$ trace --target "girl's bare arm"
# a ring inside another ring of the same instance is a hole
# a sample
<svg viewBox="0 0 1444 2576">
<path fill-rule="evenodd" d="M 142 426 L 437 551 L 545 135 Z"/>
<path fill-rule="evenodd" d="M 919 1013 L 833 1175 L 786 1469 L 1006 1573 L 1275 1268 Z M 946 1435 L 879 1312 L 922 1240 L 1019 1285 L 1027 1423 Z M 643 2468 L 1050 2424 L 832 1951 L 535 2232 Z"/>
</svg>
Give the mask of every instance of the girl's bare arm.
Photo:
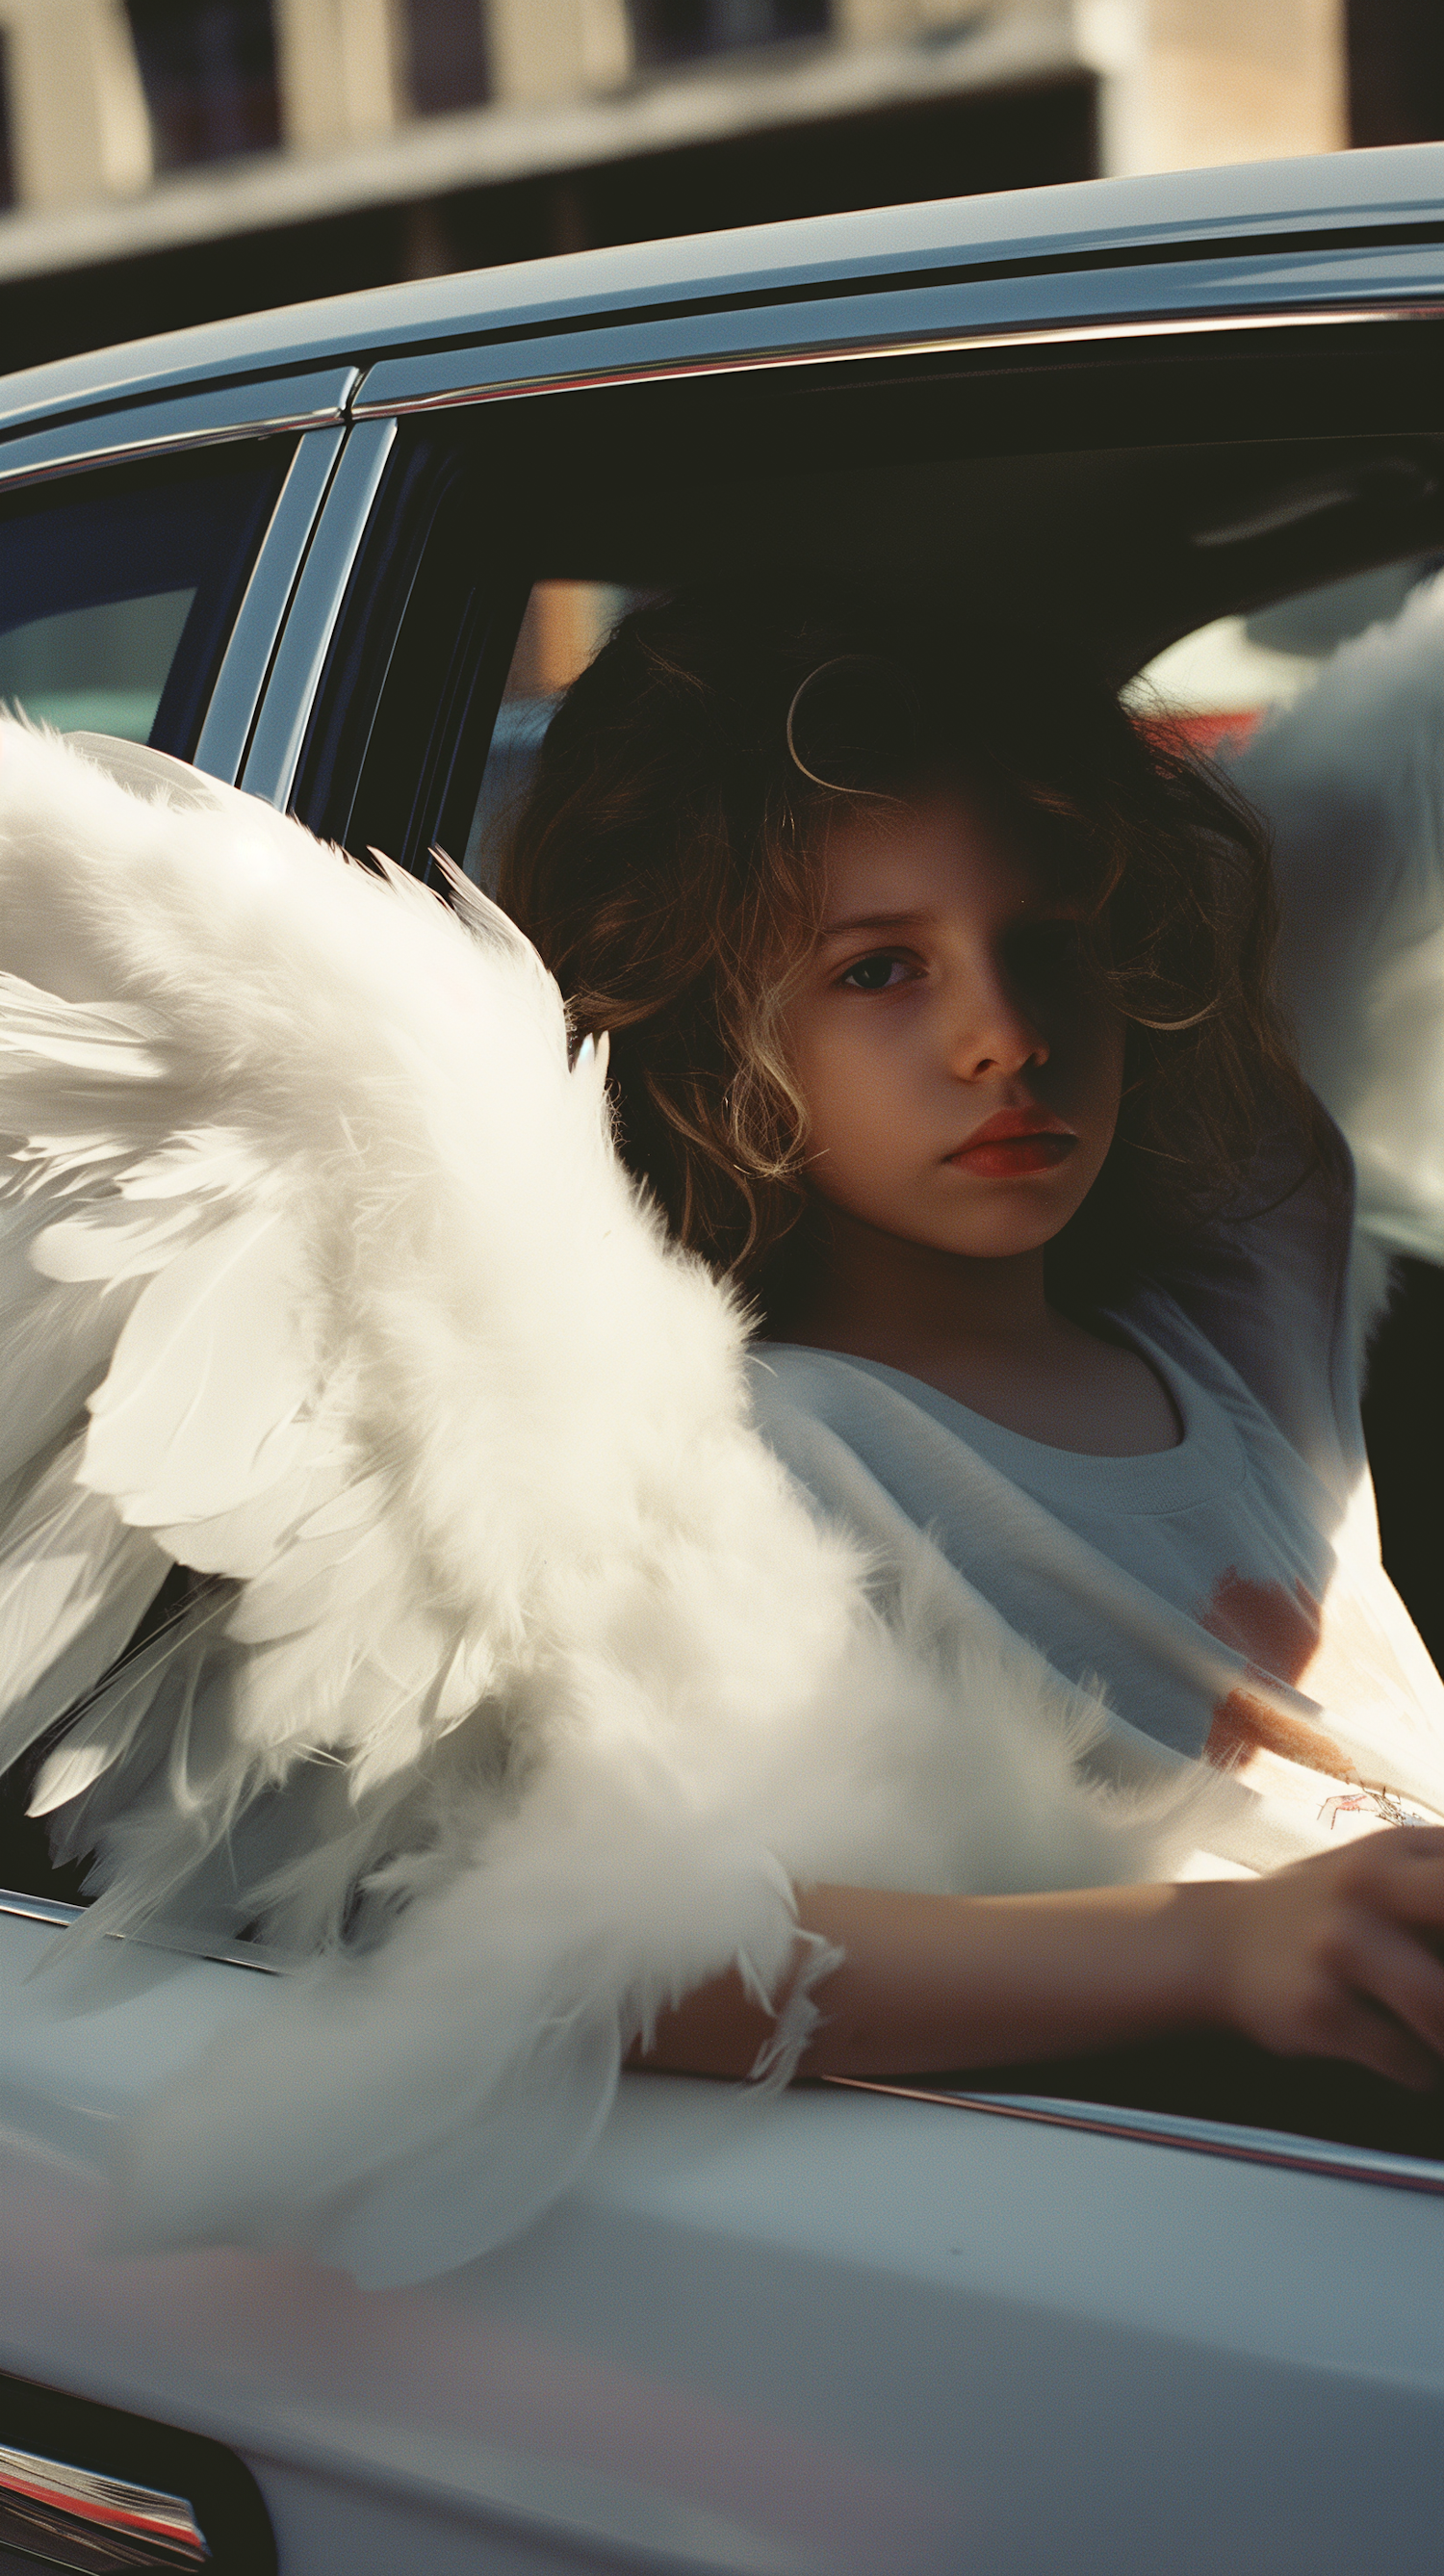
<svg viewBox="0 0 1444 2576">
<path fill-rule="evenodd" d="M 1232 2030 L 1282 2054 L 1343 2057 L 1419 2089 L 1444 2076 L 1444 1829 L 1406 1828 L 1378 1834 L 1255 1880 L 1107 1888 L 1061 1894 L 968 1898 L 819 1885 L 802 1895 L 799 1922 L 843 1949 L 844 1962 L 815 1989 L 822 2018 L 800 2071 L 874 2076 L 995 2065 L 1118 2045 L 1191 2029 Z M 704 2074 L 745 2076 L 774 2028 L 733 1975 L 696 1991 L 660 2020 L 652 2049 L 633 2063 Z"/>
</svg>

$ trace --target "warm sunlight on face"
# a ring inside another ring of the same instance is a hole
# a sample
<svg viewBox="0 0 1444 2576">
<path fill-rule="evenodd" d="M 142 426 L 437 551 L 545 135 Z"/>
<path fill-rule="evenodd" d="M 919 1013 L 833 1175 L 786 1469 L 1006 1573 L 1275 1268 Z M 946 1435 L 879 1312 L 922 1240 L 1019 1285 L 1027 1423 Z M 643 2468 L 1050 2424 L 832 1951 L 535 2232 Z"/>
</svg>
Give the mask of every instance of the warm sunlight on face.
<svg viewBox="0 0 1444 2576">
<path fill-rule="evenodd" d="M 792 1064 L 811 1117 L 809 1179 L 820 1196 L 889 1235 L 956 1254 L 993 1259 L 1033 1251 L 1054 1237 L 1084 1200 L 1109 1150 L 1121 1100 L 1124 1024 L 1085 964 L 1077 911 L 1046 887 L 1041 869 L 961 794 L 943 790 L 917 805 L 868 808 L 833 826 L 827 851 L 824 931 L 787 1017 Z"/>
</svg>

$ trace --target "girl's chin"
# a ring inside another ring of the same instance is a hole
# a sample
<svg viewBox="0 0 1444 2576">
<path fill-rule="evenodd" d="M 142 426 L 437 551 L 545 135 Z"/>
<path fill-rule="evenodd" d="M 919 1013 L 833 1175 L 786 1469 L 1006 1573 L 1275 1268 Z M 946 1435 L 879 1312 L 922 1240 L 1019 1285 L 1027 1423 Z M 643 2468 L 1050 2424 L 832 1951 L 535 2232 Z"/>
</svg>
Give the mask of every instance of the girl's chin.
<svg viewBox="0 0 1444 2576">
<path fill-rule="evenodd" d="M 866 1204 L 816 1193 L 823 1206 L 883 1237 L 961 1258 L 991 1260 L 1015 1258 L 1041 1250 L 1064 1230 L 1086 1197 L 1070 1167 L 1055 1165 L 1050 1174 L 1032 1176 L 1027 1183 L 994 1182 L 969 1193 L 966 1206 L 952 1194 L 948 1204 L 919 1207 L 915 1200 L 898 1205 Z"/>
<path fill-rule="evenodd" d="M 1043 1251 L 1063 1230 L 1074 1211 L 1071 1206 L 1061 1213 L 1031 1211 L 1031 1221 L 966 1228 L 942 1225 L 935 1228 L 902 1225 L 878 1227 L 900 1240 L 962 1260 L 993 1261 L 1020 1260 Z"/>
<path fill-rule="evenodd" d="M 1061 1234 L 1077 1211 L 1079 1200 L 1070 1192 L 1062 1204 L 1049 1204 L 1034 1197 L 1032 1205 L 976 1213 L 971 1224 L 945 1223 L 917 1235 L 919 1240 L 931 1239 L 938 1247 L 965 1258 L 1004 1260 L 1042 1251 Z"/>
</svg>

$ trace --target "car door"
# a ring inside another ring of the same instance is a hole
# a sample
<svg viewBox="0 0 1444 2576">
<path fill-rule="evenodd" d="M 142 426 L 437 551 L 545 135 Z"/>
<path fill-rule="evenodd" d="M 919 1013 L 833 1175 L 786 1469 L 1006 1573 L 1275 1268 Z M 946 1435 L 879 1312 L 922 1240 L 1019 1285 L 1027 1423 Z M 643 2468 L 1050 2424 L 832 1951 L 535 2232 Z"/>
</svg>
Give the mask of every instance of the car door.
<svg viewBox="0 0 1444 2576">
<path fill-rule="evenodd" d="M 362 378 L 356 413 L 394 433 L 349 598 L 342 602 L 290 790 L 305 819 L 359 851 L 380 846 L 423 874 L 439 845 L 483 882 L 555 697 L 627 601 L 679 581 L 827 582 L 868 574 L 949 587 L 963 618 L 1048 623 L 1122 681 L 1180 632 L 1437 549 L 1444 541 L 1444 431 L 1435 390 L 1441 314 L 1420 301 L 1426 254 L 1344 250 L 1129 266 L 978 283 L 789 306 L 781 283 L 762 323 L 751 309 L 386 358 Z M 1085 2108 L 1078 2070 L 1035 2070 L 986 2114 L 1064 2135 L 1165 2140 L 1251 2168 L 1238 2211 L 1284 2224 L 1258 2169 L 1272 2160 L 1296 2190 L 1305 2168 L 1363 2196 L 1330 2203 L 1330 2255 L 1372 2230 L 1382 2188 L 1436 2193 L 1443 2178 L 1430 2131 L 1364 2091 L 1286 2083 L 1249 2093 L 1225 2064 L 1202 2051 L 1153 2073 L 1153 2110 L 1135 2067 L 1106 2070 L 1107 2101 Z M 655 2140 L 706 2111 L 639 2078 L 627 2082 L 627 2136 Z M 863 2111 L 882 2170 L 903 2138 L 898 2099 L 877 2089 Z M 1111 2275 L 1139 2286 L 1130 2250 L 1104 2221 Z M 667 2344 L 679 2386 L 697 2366 L 680 2328 Z M 1240 2317 L 1247 2302 L 1231 2256 L 1214 2240 Z M 1014 2129 L 1000 2169 L 1018 2186 L 1024 2153 Z M 858 2201 L 830 2250 L 870 2226 Z M 836 2099 L 805 2114 L 823 2139 Z M 1402 2273 L 1389 2294 L 1405 2314 L 1412 2294 Z M 975 2133 L 956 2147 L 962 2164 L 981 2154 Z"/>
</svg>

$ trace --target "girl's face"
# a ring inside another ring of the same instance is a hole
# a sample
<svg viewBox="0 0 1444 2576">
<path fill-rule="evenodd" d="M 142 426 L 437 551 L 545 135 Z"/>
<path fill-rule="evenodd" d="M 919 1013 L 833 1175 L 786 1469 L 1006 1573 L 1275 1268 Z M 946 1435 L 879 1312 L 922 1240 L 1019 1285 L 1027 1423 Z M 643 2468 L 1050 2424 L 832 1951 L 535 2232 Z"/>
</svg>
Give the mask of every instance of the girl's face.
<svg viewBox="0 0 1444 2576">
<path fill-rule="evenodd" d="M 1040 866 L 961 792 L 943 789 L 911 805 L 862 808 L 832 828 L 826 854 L 824 927 L 786 1018 L 792 1065 L 811 1117 L 809 1180 L 820 1197 L 890 1235 L 957 1255 L 995 1259 L 1034 1251 L 1054 1237 L 1083 1202 L 1113 1138 L 1122 1090 L 1125 1025 L 1087 964 L 1080 907 L 1049 889 Z"/>
</svg>

